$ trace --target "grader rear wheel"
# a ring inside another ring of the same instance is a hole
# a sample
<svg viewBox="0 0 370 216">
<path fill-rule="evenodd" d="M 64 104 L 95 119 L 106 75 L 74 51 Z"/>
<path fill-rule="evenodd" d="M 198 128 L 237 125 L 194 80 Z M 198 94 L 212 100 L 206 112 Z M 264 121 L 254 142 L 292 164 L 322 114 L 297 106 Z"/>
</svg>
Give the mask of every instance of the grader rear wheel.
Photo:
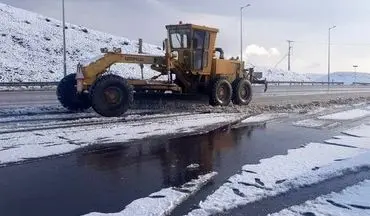
<svg viewBox="0 0 370 216">
<path fill-rule="evenodd" d="M 128 110 L 131 105 L 133 101 L 133 87 L 123 78 L 119 76 L 115 75 L 105 75 L 95 81 L 91 88 L 90 95 L 93 109 L 99 114 L 106 117 L 117 117 L 122 115 Z"/>
<path fill-rule="evenodd" d="M 226 79 L 222 78 L 217 78 L 213 83 L 211 87 L 210 98 L 210 105 L 215 106 L 227 106 L 230 104 L 232 96 L 232 87 L 231 85 Z"/>
<path fill-rule="evenodd" d="M 233 85 L 233 96 L 232 98 L 233 104 L 240 105 L 248 105 L 252 99 L 252 87 L 251 83 L 247 79 L 241 78 L 234 80 L 232 87 Z"/>
<path fill-rule="evenodd" d="M 62 106 L 66 108 L 71 111 L 82 111 L 90 108 L 91 104 L 89 98 L 89 94 L 85 93 L 78 94 L 76 90 L 76 82 L 77 84 L 75 77 L 76 74 L 70 74 L 66 76 L 59 82 L 59 83 L 57 87 L 57 92 L 56 90 L 57 97 Z"/>
</svg>

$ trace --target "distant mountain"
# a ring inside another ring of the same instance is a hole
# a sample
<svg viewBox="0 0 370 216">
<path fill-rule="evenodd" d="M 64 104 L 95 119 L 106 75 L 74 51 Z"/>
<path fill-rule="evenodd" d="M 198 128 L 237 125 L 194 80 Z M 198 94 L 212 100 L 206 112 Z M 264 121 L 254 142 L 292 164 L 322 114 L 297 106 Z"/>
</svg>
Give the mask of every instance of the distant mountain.
<svg viewBox="0 0 370 216">
<path fill-rule="evenodd" d="M 352 72 L 334 72 L 330 74 L 330 80 L 336 82 L 343 82 L 346 84 L 351 84 L 356 81 L 357 82 L 370 83 L 370 73 L 356 72 L 358 73 Z M 314 81 L 322 81 L 327 82 L 328 75 L 326 74 L 307 74 L 307 76 L 311 78 Z"/>
</svg>

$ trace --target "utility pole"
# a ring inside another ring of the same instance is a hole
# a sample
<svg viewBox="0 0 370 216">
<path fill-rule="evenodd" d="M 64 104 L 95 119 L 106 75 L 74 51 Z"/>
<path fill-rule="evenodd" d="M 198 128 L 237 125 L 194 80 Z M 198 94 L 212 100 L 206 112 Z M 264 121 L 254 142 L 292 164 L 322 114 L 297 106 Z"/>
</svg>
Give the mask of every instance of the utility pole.
<svg viewBox="0 0 370 216">
<path fill-rule="evenodd" d="M 65 0 L 62 0 L 62 9 L 63 23 L 62 27 L 63 29 L 63 69 L 64 67 L 63 73 L 64 71 L 64 75 L 65 77 L 67 73 L 66 64 L 66 41 L 65 24 Z"/>
<path fill-rule="evenodd" d="M 291 55 L 292 45 L 291 44 L 295 41 L 287 40 L 289 46 L 288 47 L 288 71 L 292 70 L 291 69 Z"/>
<path fill-rule="evenodd" d="M 330 50 L 331 46 L 331 30 L 337 27 L 335 26 L 333 26 L 329 28 L 328 31 L 328 89 L 330 85 L 330 70 L 331 68 L 330 69 L 331 64 L 330 66 L 331 54 Z"/>
<path fill-rule="evenodd" d="M 242 7 L 240 7 L 240 60 L 242 64 L 243 61 L 243 9 L 248 7 L 252 5 L 248 4 Z"/>
</svg>

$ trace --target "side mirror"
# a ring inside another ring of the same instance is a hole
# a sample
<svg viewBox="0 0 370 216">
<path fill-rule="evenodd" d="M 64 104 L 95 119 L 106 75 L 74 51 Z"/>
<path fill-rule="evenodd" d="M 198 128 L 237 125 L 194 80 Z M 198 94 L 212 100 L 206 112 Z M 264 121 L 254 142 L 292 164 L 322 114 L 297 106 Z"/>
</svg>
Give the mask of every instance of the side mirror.
<svg viewBox="0 0 370 216">
<path fill-rule="evenodd" d="M 162 49 L 164 52 L 166 49 L 166 45 L 164 44 L 166 44 L 165 41 L 166 40 L 163 40 Z"/>
</svg>

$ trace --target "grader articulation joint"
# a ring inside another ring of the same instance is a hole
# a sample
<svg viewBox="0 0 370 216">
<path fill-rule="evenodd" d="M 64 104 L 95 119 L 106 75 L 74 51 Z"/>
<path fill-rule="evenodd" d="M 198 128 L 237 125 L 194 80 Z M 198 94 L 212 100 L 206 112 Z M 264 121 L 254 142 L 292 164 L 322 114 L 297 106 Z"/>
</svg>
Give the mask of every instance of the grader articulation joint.
<svg viewBox="0 0 370 216">
<path fill-rule="evenodd" d="M 98 114 L 108 117 L 120 116 L 128 110 L 133 102 L 134 94 L 170 91 L 174 94 L 183 95 L 207 95 L 211 106 L 228 106 L 231 102 L 238 105 L 248 105 L 252 99 L 252 83 L 265 84 L 267 89 L 267 80 L 260 80 L 255 75 L 253 69 L 245 69 L 243 61 L 231 59 L 226 61 L 223 49 L 215 46 L 218 29 L 191 24 L 179 24 L 175 25 L 166 25 L 167 37 L 162 44 L 166 55 L 128 54 L 122 53 L 121 48 L 115 48 L 111 51 L 105 48 L 100 49 L 103 55 L 84 65 L 78 64 L 76 73 L 70 74 L 63 78 L 60 82 L 57 89 L 57 95 L 60 102 L 65 108 L 75 111 L 81 111 L 92 107 Z M 113 64 L 130 63 L 142 65 L 150 65 L 151 69 L 160 73 L 150 79 L 126 79 L 120 76 L 106 73 Z M 166 76 L 167 79 L 159 80 L 160 76 Z M 218 52 L 220 57 L 215 57 Z"/>
</svg>

